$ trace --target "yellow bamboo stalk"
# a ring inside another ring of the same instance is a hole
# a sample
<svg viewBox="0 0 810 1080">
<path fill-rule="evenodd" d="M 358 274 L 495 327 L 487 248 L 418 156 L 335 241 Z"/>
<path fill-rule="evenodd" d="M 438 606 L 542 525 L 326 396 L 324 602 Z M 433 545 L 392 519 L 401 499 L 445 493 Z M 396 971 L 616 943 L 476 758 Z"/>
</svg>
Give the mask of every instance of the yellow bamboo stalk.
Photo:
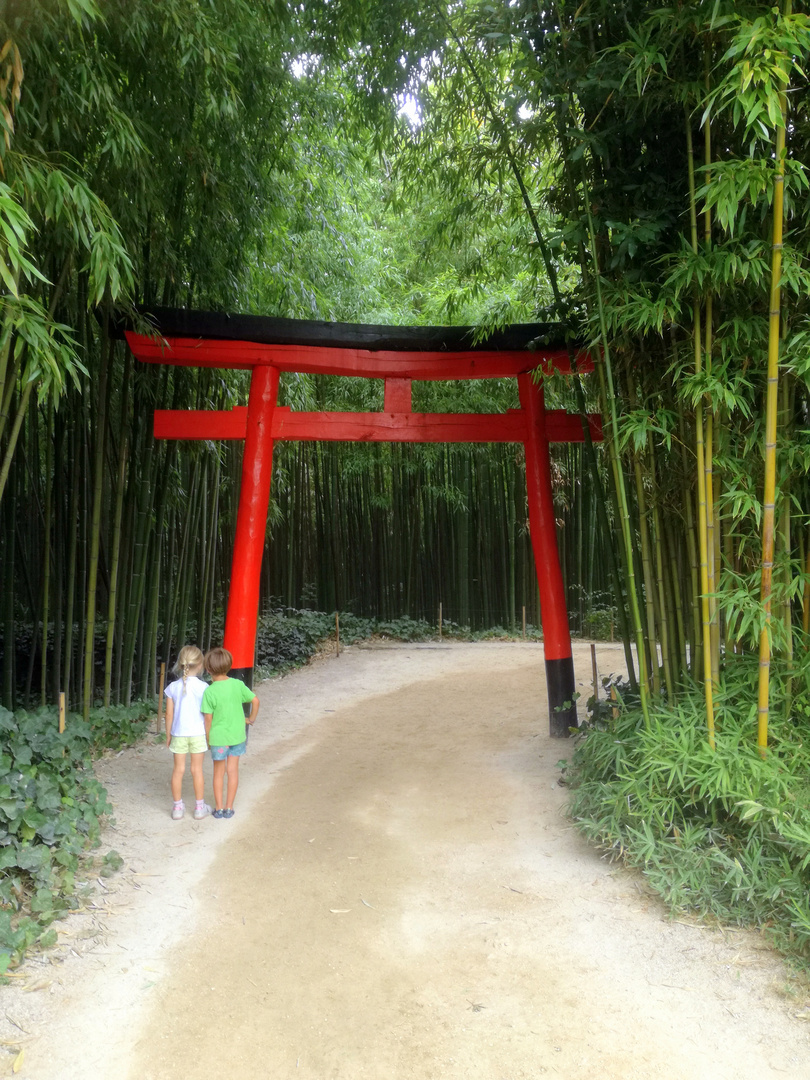
<svg viewBox="0 0 810 1080">
<path fill-rule="evenodd" d="M 776 131 L 772 239 L 771 284 L 770 291 L 765 444 L 765 466 L 763 500 L 761 577 L 760 601 L 765 615 L 759 643 L 759 669 L 757 709 L 758 721 L 757 743 L 760 754 L 764 757 L 767 751 L 769 715 L 769 689 L 771 646 L 770 635 L 774 542 L 776 475 L 776 449 L 779 385 L 778 381 L 781 305 L 781 283 L 784 205 L 784 166 L 787 99 L 784 88 L 779 95 L 782 122 Z M 791 11 L 791 0 L 785 0 L 784 10 L 786 17 Z"/>
<path fill-rule="evenodd" d="M 713 689 L 717 689 L 719 682 L 719 652 L 720 646 L 717 602 L 716 598 L 719 567 L 717 560 L 717 539 L 715 503 L 714 448 L 714 416 L 711 406 L 705 414 L 704 454 L 707 545 L 707 577 L 709 616 L 710 670 Z M 704 308 L 705 337 L 704 342 L 705 370 L 708 376 L 712 372 L 713 324 L 713 295 L 710 290 L 706 296 Z M 711 172 L 707 170 L 712 161 L 711 127 L 708 117 L 704 126 L 704 163 L 707 169 L 706 178 L 707 185 L 711 182 Z M 711 209 L 707 206 L 704 211 L 704 241 L 707 252 L 712 248 L 712 224 Z M 709 75 L 707 67 L 706 80 L 707 91 L 709 87 Z M 705 59 L 708 65 L 708 52 Z"/>
<path fill-rule="evenodd" d="M 701 634 L 703 654 L 703 677 L 708 741 L 711 748 L 715 749 L 715 725 L 713 701 L 711 638 L 710 630 L 711 618 L 709 595 L 706 486 L 703 403 L 698 401 L 695 414 L 696 458 L 696 468 L 698 495 L 698 538 L 700 581 Z M 694 253 L 698 251 L 697 221 L 695 199 L 694 161 L 690 119 L 687 115 L 686 131 L 687 135 L 687 156 L 689 177 L 691 240 Z M 698 375 L 702 370 L 701 312 L 699 301 L 696 296 L 693 309 L 693 339 L 695 371 Z"/>
</svg>

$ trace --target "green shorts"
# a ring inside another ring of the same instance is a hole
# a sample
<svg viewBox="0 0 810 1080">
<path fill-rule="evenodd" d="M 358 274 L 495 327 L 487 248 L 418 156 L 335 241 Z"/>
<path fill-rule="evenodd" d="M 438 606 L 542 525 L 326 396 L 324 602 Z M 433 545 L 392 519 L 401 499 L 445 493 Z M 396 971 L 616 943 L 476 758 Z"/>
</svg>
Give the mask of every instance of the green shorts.
<svg viewBox="0 0 810 1080">
<path fill-rule="evenodd" d="M 170 744 L 170 749 L 174 754 L 199 753 L 203 753 L 208 749 L 206 735 L 199 735 L 197 736 L 172 736 Z"/>
</svg>

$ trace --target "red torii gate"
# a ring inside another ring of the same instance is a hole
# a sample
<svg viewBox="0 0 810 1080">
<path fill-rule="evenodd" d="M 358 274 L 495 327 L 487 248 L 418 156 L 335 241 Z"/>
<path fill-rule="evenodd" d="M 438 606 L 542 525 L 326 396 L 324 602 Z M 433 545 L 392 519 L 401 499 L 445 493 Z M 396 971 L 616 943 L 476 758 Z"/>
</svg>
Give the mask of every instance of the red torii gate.
<svg viewBox="0 0 810 1080">
<path fill-rule="evenodd" d="M 245 445 L 224 644 L 234 657 L 234 675 L 252 683 L 259 599 L 259 587 L 271 483 L 273 446 L 276 440 L 320 440 L 424 442 L 520 442 L 525 446 L 530 530 L 538 580 L 552 736 L 566 736 L 577 723 L 571 641 L 557 544 L 550 472 L 549 442 L 583 442 L 582 417 L 545 409 L 543 383 L 532 380 L 532 370 L 570 372 L 569 353 L 558 326 L 527 324 L 508 327 L 475 344 L 469 327 L 378 327 L 152 308 L 146 313 L 155 330 L 154 337 L 127 330 L 126 339 L 136 358 L 151 363 L 252 370 L 248 405 L 227 411 L 155 410 L 154 435 L 164 439 L 244 439 Z M 282 371 L 383 378 L 385 404 L 381 413 L 298 412 L 277 405 L 279 375 Z M 411 409 L 411 380 L 441 380 L 517 376 L 521 407 L 502 414 L 418 414 Z M 602 439 L 600 416 L 586 418 L 594 441 Z M 579 372 L 593 370 L 590 358 L 582 353 L 576 363 Z"/>
</svg>

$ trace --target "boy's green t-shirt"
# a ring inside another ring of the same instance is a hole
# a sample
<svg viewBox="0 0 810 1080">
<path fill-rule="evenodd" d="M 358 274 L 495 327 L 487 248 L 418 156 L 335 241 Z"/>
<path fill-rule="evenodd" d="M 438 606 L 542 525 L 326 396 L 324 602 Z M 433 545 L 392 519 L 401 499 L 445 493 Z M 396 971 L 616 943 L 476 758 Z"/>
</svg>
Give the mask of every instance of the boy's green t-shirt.
<svg viewBox="0 0 810 1080">
<path fill-rule="evenodd" d="M 202 697 L 201 712 L 212 714 L 212 724 L 208 739 L 209 746 L 235 746 L 246 740 L 246 724 L 242 704 L 253 700 L 256 695 L 240 680 L 229 677 L 223 680 L 214 681 L 206 689 Z"/>
</svg>

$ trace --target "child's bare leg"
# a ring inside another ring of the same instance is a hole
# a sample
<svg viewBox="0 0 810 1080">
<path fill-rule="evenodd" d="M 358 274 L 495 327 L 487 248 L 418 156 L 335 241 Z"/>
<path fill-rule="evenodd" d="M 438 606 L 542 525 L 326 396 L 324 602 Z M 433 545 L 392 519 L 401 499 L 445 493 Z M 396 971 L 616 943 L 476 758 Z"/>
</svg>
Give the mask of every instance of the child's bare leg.
<svg viewBox="0 0 810 1080">
<path fill-rule="evenodd" d="M 191 753 L 190 756 L 191 761 L 190 766 L 194 790 L 195 798 L 198 802 L 204 798 L 204 787 L 203 764 L 204 752 L 199 753 Z"/>
<path fill-rule="evenodd" d="M 171 779 L 171 787 L 172 797 L 175 802 L 181 801 L 182 795 L 182 784 L 186 763 L 186 754 L 175 753 L 173 755 L 174 761 Z"/>
<path fill-rule="evenodd" d="M 239 756 L 229 756 L 226 761 L 227 767 L 227 795 L 225 809 L 232 809 L 238 787 L 238 780 L 239 760 Z"/>
<path fill-rule="evenodd" d="M 213 787 L 215 803 L 215 808 L 218 810 L 223 808 L 223 783 L 226 771 L 226 760 L 213 761 Z"/>
</svg>

